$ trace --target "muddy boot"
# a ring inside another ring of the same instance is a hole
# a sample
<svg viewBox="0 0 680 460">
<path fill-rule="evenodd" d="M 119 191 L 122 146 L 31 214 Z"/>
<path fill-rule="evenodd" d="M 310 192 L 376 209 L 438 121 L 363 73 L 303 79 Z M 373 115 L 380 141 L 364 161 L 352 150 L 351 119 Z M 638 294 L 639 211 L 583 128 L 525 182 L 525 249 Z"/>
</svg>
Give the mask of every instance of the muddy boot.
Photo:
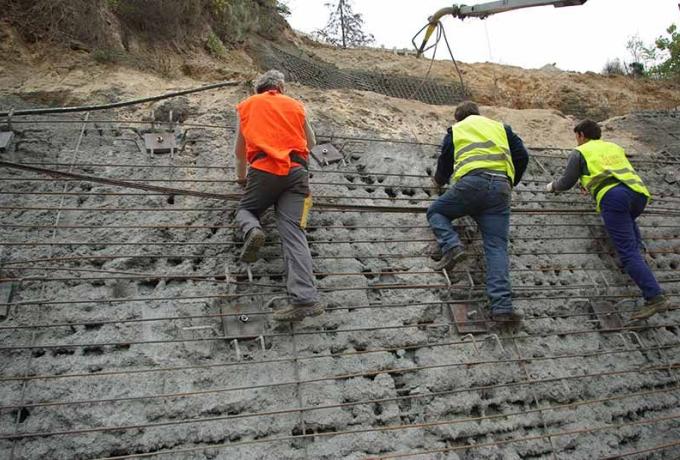
<svg viewBox="0 0 680 460">
<path fill-rule="evenodd" d="M 444 253 L 439 261 L 434 266 L 434 270 L 439 271 L 443 269 L 449 270 L 454 267 L 457 263 L 465 258 L 466 254 L 462 247 L 463 246 L 457 246 Z"/>
<path fill-rule="evenodd" d="M 495 313 L 492 311 L 490 315 L 490 319 L 500 325 L 516 325 L 522 321 L 524 315 L 520 311 L 512 310 L 513 311 Z"/>
<path fill-rule="evenodd" d="M 324 306 L 319 303 L 308 305 L 290 305 L 283 309 L 274 312 L 273 319 L 280 322 L 295 322 L 300 321 L 307 317 L 312 317 L 321 315 L 325 310 Z"/>
<path fill-rule="evenodd" d="M 661 294 L 653 298 L 646 301 L 644 306 L 638 311 L 634 313 L 631 317 L 631 322 L 641 321 L 649 318 L 654 315 L 658 313 L 664 312 L 670 308 L 670 302 L 666 295 Z"/>
<path fill-rule="evenodd" d="M 248 233 L 245 239 L 243 247 L 241 252 L 240 259 L 241 262 L 252 263 L 256 261 L 258 257 L 258 252 L 265 242 L 265 234 L 260 228 L 253 228 Z"/>
</svg>

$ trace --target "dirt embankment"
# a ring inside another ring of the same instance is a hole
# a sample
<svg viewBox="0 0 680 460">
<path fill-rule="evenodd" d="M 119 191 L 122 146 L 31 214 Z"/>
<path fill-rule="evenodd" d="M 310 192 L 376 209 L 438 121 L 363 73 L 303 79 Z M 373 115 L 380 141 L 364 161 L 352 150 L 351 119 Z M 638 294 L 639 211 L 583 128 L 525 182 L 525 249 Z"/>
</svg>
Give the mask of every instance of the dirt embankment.
<svg viewBox="0 0 680 460">
<path fill-rule="evenodd" d="M 115 101 L 199 85 L 210 81 L 232 79 L 247 81 L 260 72 L 245 43 L 267 21 L 261 8 L 253 11 L 233 10 L 247 19 L 241 31 L 236 30 L 227 47 L 217 57 L 200 44 L 211 32 L 210 27 L 192 44 L 179 49 L 171 39 L 164 47 L 150 46 L 143 33 L 133 34 L 131 27 L 122 28 L 114 19 L 108 30 L 125 31 L 117 36 L 125 59 L 111 61 L 102 59 L 100 48 L 29 40 L 9 21 L 0 21 L 0 51 L 6 58 L 0 64 L 0 95 L 18 97 L 25 103 L 43 106 Z M 484 114 L 508 121 L 530 146 L 557 147 L 573 147 L 571 129 L 576 119 L 587 117 L 603 120 L 638 110 L 674 108 L 680 106 L 680 87 L 677 83 L 586 73 L 564 72 L 554 68 L 535 70 L 492 64 L 471 64 L 460 63 L 459 67 L 466 85 L 475 100 L 484 106 Z M 392 137 L 407 137 L 436 143 L 453 118 L 452 107 L 428 105 L 417 101 L 393 98 L 370 92 L 351 90 L 322 90 L 291 84 L 288 91 L 307 102 L 311 118 L 358 130 L 368 130 Z M 452 62 L 438 60 L 432 64 L 427 60 L 386 50 L 372 49 L 343 50 L 315 44 L 285 28 L 279 39 L 324 63 L 344 69 L 431 78 L 448 84 L 459 80 Z M 211 105 L 206 110 L 230 110 L 229 104 Z"/>
<path fill-rule="evenodd" d="M 637 110 L 658 109 L 671 109 L 680 106 L 680 84 L 667 81 L 640 79 L 619 75 L 607 76 L 591 72 L 583 73 L 562 71 L 554 67 L 548 67 L 544 70 L 523 68 L 489 63 L 477 64 L 458 63 L 465 84 L 476 100 L 482 104 L 520 109 L 552 109 L 581 118 L 588 117 L 600 120 Z M 311 46 L 307 44 L 306 50 L 339 67 L 360 70 L 371 70 L 389 73 L 404 73 L 411 76 L 421 77 L 428 76 L 439 81 L 458 82 L 459 78 L 453 63 L 449 61 L 434 61 L 428 75 L 430 60 L 383 50 L 361 49 L 341 50 L 324 46 Z"/>
</svg>

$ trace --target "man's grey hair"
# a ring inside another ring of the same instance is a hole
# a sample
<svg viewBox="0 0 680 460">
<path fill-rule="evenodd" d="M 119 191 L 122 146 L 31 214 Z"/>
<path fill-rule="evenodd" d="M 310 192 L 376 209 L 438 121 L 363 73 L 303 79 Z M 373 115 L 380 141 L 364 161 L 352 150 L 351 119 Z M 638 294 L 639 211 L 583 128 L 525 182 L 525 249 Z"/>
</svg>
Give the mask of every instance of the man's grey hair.
<svg viewBox="0 0 680 460">
<path fill-rule="evenodd" d="M 284 75 L 280 70 L 272 69 L 259 76 L 256 80 L 254 85 L 255 87 L 255 92 L 259 94 L 272 89 L 282 89 L 285 79 Z"/>
</svg>

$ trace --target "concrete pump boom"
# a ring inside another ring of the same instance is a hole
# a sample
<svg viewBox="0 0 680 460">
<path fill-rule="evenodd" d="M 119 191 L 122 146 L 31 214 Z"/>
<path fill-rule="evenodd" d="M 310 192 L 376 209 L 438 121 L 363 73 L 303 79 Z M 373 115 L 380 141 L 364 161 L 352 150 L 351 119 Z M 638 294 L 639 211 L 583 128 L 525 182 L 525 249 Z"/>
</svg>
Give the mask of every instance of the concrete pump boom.
<svg viewBox="0 0 680 460">
<path fill-rule="evenodd" d="M 532 7 L 553 5 L 555 7 L 562 7 L 583 5 L 587 0 L 500 0 L 471 6 L 463 5 L 455 5 L 440 9 L 428 19 L 429 23 L 422 43 L 418 51 L 418 57 L 422 54 L 425 49 L 427 42 L 435 29 L 437 24 L 442 17 L 450 14 L 460 19 L 464 19 L 470 17 L 476 17 L 483 19 L 491 15 L 508 11 Z"/>
</svg>

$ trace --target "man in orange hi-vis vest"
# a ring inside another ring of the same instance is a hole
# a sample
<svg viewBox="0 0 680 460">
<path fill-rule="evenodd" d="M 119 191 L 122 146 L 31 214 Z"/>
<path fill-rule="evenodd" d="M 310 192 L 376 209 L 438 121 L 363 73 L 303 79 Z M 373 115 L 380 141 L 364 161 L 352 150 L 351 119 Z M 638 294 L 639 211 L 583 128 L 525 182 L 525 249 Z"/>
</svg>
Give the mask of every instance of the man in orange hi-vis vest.
<svg viewBox="0 0 680 460">
<path fill-rule="evenodd" d="M 310 149 L 315 145 L 315 136 L 307 120 L 303 104 L 284 94 L 284 76 L 280 71 L 270 70 L 259 77 L 255 83 L 255 94 L 237 105 L 238 122 L 235 147 L 236 173 L 238 181 L 245 186 L 245 192 L 239 204 L 235 220 L 245 239 L 240 258 L 244 262 L 251 263 L 257 260 L 259 250 L 266 240 L 259 218 L 268 207 L 275 206 L 277 226 L 282 245 L 290 305 L 273 313 L 276 321 L 299 321 L 309 316 L 316 316 L 323 313 L 324 307 L 319 302 L 319 296 L 314 281 L 311 255 L 304 230 L 311 204 L 307 163 Z"/>
</svg>

